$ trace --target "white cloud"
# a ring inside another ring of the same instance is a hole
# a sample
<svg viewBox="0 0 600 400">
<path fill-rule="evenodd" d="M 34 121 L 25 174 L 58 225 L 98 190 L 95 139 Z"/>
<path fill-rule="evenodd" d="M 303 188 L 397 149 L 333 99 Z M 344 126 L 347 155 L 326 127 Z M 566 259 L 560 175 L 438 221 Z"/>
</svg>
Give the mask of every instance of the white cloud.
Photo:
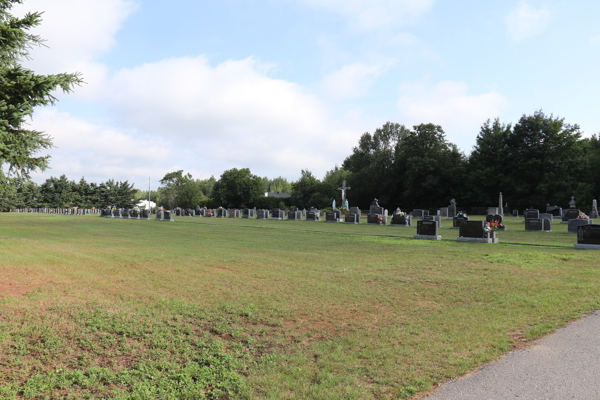
<svg viewBox="0 0 600 400">
<path fill-rule="evenodd" d="M 537 9 L 526 2 L 520 2 L 505 18 L 505 22 L 507 26 L 508 34 L 514 41 L 520 41 L 535 36 L 544 32 L 547 28 L 552 18 L 552 11 L 546 6 Z"/>
<path fill-rule="evenodd" d="M 429 11 L 434 4 L 434 0 L 300 0 L 307 4 L 332 11 L 340 14 L 347 18 L 351 28 L 362 30 L 378 30 L 401 26 L 415 22 L 419 17 Z"/>
<path fill-rule="evenodd" d="M 403 85 L 400 89 L 401 93 L 397 105 L 400 116 L 400 120 L 405 121 L 408 126 L 423 123 L 433 123 L 442 126 L 449 141 L 455 143 L 464 151 L 470 151 L 480 127 L 487 119 L 492 119 L 500 115 L 501 111 L 506 106 L 506 99 L 496 91 L 474 95 L 468 93 L 468 87 L 465 83 L 450 81 L 444 81 L 432 86 L 424 83 L 415 83 Z"/>
<path fill-rule="evenodd" d="M 49 177 L 65 174 L 71 179 L 78 179 L 83 176 L 89 181 L 99 182 L 114 178 L 124 180 L 143 182 L 149 176 L 161 176 L 165 174 L 164 167 L 173 158 L 174 150 L 171 143 L 132 131 L 126 131 L 110 126 L 93 124 L 65 113 L 61 113 L 55 108 L 43 108 L 35 111 L 32 126 L 36 129 L 43 131 L 51 136 L 55 147 L 48 152 L 52 157 L 48 171 L 34 173 L 35 181 L 42 181 Z"/>
<path fill-rule="evenodd" d="M 388 66 L 380 65 L 369 65 L 360 63 L 346 65 L 339 69 L 330 73 L 323 78 L 322 87 L 326 96 L 335 99 L 339 99 L 358 98 L 365 94 L 369 88 Z"/>
<path fill-rule="evenodd" d="M 337 162 L 341 163 L 358 139 L 362 130 L 336 122 L 326 104 L 297 84 L 269 77 L 269 67 L 252 58 L 227 61 L 212 67 L 203 56 L 171 59 L 118 71 L 106 83 L 102 95 L 115 119 L 110 127 L 90 123 L 58 113 L 47 113 L 45 108 L 34 114 L 33 127 L 52 135 L 57 148 L 49 152 L 53 157 L 51 165 L 55 171 L 67 171 L 68 175 L 127 177 L 136 177 L 142 186 L 147 176 L 159 179 L 167 172 L 183 168 L 197 178 L 204 178 L 232 168 L 250 167 L 255 174 L 296 179 L 304 167 L 321 177 Z M 57 173 L 51 170 L 42 177 Z"/>
<path fill-rule="evenodd" d="M 34 47 L 30 52 L 31 59 L 24 62 L 25 66 L 42 74 L 49 74 L 67 72 L 81 72 L 86 83 L 75 91 L 74 97 L 90 98 L 95 96 L 106 78 L 107 68 L 102 64 L 97 62 L 98 57 L 108 52 L 115 44 L 115 36 L 125 20 L 138 6 L 131 0 L 76 0 L 28 0 L 21 4 L 17 4 L 13 9 L 13 15 L 21 16 L 28 12 L 43 12 L 41 24 L 30 32 L 38 35 L 44 40 L 47 47 Z"/>
<path fill-rule="evenodd" d="M 333 124 L 325 104 L 296 84 L 268 77 L 269 68 L 252 58 L 228 61 L 212 67 L 203 56 L 171 59 L 117 72 L 108 87 L 107 98 L 123 123 L 153 134 L 160 135 L 188 150 L 193 150 L 196 157 L 212 160 L 213 171 L 252 165 L 276 175 L 297 175 L 303 167 L 320 174 L 331 167 L 331 158 L 343 158 L 347 150 L 339 146 L 340 139 L 352 144 L 354 133 Z"/>
</svg>

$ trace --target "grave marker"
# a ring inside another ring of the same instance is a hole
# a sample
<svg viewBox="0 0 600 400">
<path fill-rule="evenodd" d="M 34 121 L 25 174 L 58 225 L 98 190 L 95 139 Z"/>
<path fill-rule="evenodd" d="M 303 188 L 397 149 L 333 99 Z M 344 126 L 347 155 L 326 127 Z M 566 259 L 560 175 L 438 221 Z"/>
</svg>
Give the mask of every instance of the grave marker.
<svg viewBox="0 0 600 400">
<path fill-rule="evenodd" d="M 439 228 L 437 222 L 433 220 L 418 220 L 417 223 L 417 234 L 413 236 L 414 239 L 431 240 L 441 240 L 441 236 L 439 234 Z"/>
<path fill-rule="evenodd" d="M 600 250 L 600 224 L 589 224 L 587 225 L 579 226 L 577 232 L 577 242 L 574 246 L 575 248 L 584 249 L 593 249 Z"/>
</svg>

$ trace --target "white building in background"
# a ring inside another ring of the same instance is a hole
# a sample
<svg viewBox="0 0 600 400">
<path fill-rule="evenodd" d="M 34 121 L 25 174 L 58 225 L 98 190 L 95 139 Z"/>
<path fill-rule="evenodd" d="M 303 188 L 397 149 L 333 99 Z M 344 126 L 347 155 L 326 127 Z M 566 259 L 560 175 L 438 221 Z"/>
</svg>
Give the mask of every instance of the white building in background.
<svg viewBox="0 0 600 400">
<path fill-rule="evenodd" d="M 141 209 L 152 209 L 156 208 L 156 204 L 157 203 L 146 200 L 142 200 L 136 205 Z"/>
<path fill-rule="evenodd" d="M 291 197 L 291 193 L 287 193 L 271 192 L 265 192 L 265 197 L 285 198 L 289 198 Z"/>
</svg>

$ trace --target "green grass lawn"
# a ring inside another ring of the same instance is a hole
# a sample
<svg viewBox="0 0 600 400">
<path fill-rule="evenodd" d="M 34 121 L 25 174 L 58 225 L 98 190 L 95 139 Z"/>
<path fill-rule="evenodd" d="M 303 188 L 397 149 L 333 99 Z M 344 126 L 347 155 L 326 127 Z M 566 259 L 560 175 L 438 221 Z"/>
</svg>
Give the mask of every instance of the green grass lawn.
<svg viewBox="0 0 600 400">
<path fill-rule="evenodd" d="M 65 216 L 0 213 L 0 398 L 235 399 L 379 399 L 410 398 L 471 370 L 600 307 L 600 252 L 574 250 L 575 235 L 566 233 L 566 226 L 555 221 L 552 233 L 523 232 L 523 219 L 506 218 L 508 231 L 498 233 L 501 244 L 456 243 L 457 230 L 448 229 L 452 222 L 444 220 L 440 242 L 412 240 L 416 227 L 373 226 L 297 221 L 267 221 L 186 217 L 170 222 L 107 219 L 96 216 Z"/>
</svg>

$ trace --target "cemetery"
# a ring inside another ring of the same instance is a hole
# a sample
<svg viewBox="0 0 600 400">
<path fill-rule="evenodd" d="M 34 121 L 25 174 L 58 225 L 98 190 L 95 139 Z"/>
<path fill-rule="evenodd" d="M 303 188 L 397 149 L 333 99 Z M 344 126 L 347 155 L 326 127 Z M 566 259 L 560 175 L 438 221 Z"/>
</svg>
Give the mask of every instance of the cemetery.
<svg viewBox="0 0 600 400">
<path fill-rule="evenodd" d="M 345 4 L 246 2 L 251 4 L 169 4 L 161 7 L 124 0 L 102 2 L 95 8 L 7 0 L 0 2 L 0 88 L 0 399 L 208 399 L 212 400 L 289 399 L 349 400 L 422 399 L 441 385 L 476 371 L 516 349 L 540 350 L 535 341 L 586 315 L 600 316 L 600 215 L 597 206 L 600 146 L 593 110 L 594 90 L 585 90 L 595 75 L 594 62 L 578 61 L 579 74 L 565 73 L 548 57 L 520 57 L 518 74 L 498 62 L 481 65 L 480 25 L 505 29 L 507 34 L 486 36 L 498 59 L 515 63 L 517 51 L 534 42 L 540 50 L 555 46 L 550 8 L 523 2 L 496 9 L 458 11 L 435 4 Z M 563 18 L 562 41 L 588 45 L 599 40 L 571 26 L 595 26 L 595 13 L 587 9 L 579 18 Z M 500 120 L 523 106 L 558 107 L 570 101 L 566 116 L 583 119 L 576 124 L 538 109 L 514 122 Z M 52 106 L 88 82 L 91 88 L 54 111 L 39 112 L 40 106 Z M 160 21 L 160 41 L 140 46 L 152 21 Z M 569 368 L 585 376 L 594 360 Z M 531 79 L 526 71 L 541 71 L 555 80 Z M 369 133 L 361 128 L 380 119 L 389 121 Z M 502 388 L 510 398 L 521 397 L 509 383 Z M 62 46 L 73 38 L 96 46 Z M 514 379 L 530 380 L 529 370 Z M 50 29 L 36 29 L 47 18 Z M 410 63 L 395 61 L 407 53 Z M 166 54 L 161 47 L 176 41 Z M 429 71 L 442 64 L 441 74 Z"/>
</svg>

